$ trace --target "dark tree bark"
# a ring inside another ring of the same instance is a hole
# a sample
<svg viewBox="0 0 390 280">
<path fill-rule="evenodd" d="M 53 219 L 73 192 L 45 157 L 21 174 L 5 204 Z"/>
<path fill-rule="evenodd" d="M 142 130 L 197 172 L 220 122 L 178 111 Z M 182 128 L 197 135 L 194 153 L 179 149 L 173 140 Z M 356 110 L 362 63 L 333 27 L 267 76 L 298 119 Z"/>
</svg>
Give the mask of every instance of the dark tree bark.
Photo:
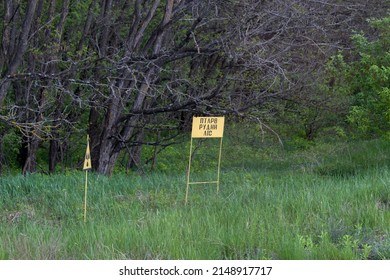
<svg viewBox="0 0 390 280">
<path fill-rule="evenodd" d="M 3 39 L 3 48 L 8 50 L 7 54 L 11 57 L 7 65 L 3 65 L 3 70 L 6 66 L 7 69 L 2 76 L 0 82 L 0 108 L 3 104 L 4 98 L 5 98 L 10 85 L 10 78 L 15 75 L 19 66 L 22 62 L 23 56 L 27 50 L 30 31 L 34 18 L 38 1 L 36 0 L 30 0 L 27 7 L 23 23 L 16 47 L 11 53 L 14 40 L 15 39 L 9 38 L 15 36 L 10 34 L 10 31 L 6 29 L 5 37 Z M 14 4 L 17 1 L 6 1 L 6 20 L 12 20 L 12 18 L 16 8 Z"/>
</svg>

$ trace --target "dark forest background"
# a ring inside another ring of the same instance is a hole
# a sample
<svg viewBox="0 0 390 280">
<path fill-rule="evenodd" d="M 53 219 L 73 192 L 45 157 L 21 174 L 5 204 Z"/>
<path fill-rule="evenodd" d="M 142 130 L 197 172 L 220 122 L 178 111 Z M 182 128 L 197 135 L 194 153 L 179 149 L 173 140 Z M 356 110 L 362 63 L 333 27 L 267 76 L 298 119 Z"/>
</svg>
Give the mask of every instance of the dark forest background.
<svg viewBox="0 0 390 280">
<path fill-rule="evenodd" d="M 390 138 L 390 0 L 244 0 L 240 1 L 232 0 L 92 0 L 85 1 L 5 0 L 0 3 L 0 168 L 2 172 L 20 170 L 24 173 L 43 172 L 53 173 L 62 168 L 81 168 L 87 133 L 91 140 L 92 166 L 97 173 L 111 175 L 119 159 L 126 161 L 126 168 L 134 168 L 153 163 L 160 151 L 173 144 L 187 140 L 193 115 L 223 115 L 235 122 L 252 123 L 281 140 L 294 139 L 296 146 L 322 139 L 357 139 Z M 146 147 L 154 149 L 149 158 L 142 155 Z"/>
</svg>

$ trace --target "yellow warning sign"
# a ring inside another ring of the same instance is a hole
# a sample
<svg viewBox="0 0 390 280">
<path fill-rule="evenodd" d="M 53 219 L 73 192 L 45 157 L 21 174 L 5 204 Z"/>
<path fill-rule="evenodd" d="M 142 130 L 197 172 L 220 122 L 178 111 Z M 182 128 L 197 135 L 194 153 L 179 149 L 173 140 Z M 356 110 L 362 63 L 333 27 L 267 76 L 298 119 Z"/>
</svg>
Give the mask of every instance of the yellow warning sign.
<svg viewBox="0 0 390 280">
<path fill-rule="evenodd" d="M 89 144 L 89 137 L 87 137 L 87 147 L 85 157 L 83 168 L 83 170 L 88 170 L 92 168 L 91 161 L 90 149 Z"/>
<path fill-rule="evenodd" d="M 224 117 L 195 117 L 193 118 L 192 129 L 192 138 L 221 138 L 223 137 L 224 125 Z"/>
</svg>

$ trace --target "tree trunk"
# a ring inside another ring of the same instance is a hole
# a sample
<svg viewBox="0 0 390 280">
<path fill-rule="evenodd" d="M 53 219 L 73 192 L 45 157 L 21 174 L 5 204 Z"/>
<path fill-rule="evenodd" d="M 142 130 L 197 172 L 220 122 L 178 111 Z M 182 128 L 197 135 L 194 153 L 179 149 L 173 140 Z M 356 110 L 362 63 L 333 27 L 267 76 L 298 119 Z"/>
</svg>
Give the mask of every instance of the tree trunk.
<svg viewBox="0 0 390 280">
<path fill-rule="evenodd" d="M 106 115 L 103 128 L 103 132 L 100 143 L 99 158 L 97 172 L 107 175 L 112 174 L 116 162 L 120 153 L 127 142 L 133 137 L 135 128 L 140 119 L 140 115 L 134 115 L 124 124 L 121 131 L 119 127 L 119 120 L 123 111 L 123 106 L 128 100 L 130 94 L 126 93 L 122 96 L 121 93 L 125 88 L 128 83 L 123 80 L 119 80 L 116 85 L 120 89 L 116 91 L 112 89 L 111 96 L 112 94 L 111 102 Z M 145 31 L 151 22 L 155 14 L 160 3 L 160 0 L 154 0 L 144 18 L 141 17 L 141 1 L 137 0 L 135 3 L 135 17 L 128 36 L 126 44 L 128 48 L 126 53 L 130 56 L 140 47 L 142 38 L 146 36 Z M 137 95 L 133 102 L 132 109 L 133 112 L 142 110 L 144 106 L 144 102 L 152 84 L 155 79 L 156 70 L 155 66 L 150 66 L 141 77 L 142 81 L 137 91 Z M 149 41 L 153 41 L 151 48 L 154 54 L 158 54 L 162 47 L 165 32 L 163 27 L 171 20 L 174 1 L 170 0 L 166 2 L 164 16 L 160 24 L 158 32 L 152 35 Z M 136 84 L 133 82 L 129 84 L 129 89 L 136 90 Z M 124 78 L 129 74 L 125 69 L 122 74 Z M 141 154 L 139 149 L 138 154 Z"/>
<path fill-rule="evenodd" d="M 130 169 L 136 167 L 136 168 L 140 167 L 142 151 L 142 144 L 139 143 L 141 143 L 144 139 L 144 129 L 140 129 L 142 130 L 137 134 L 136 141 L 139 144 L 130 148 L 128 154 L 129 152 L 129 159 L 127 168 Z"/>
<path fill-rule="evenodd" d="M 54 172 L 55 174 L 56 163 L 57 165 L 58 151 L 58 141 L 54 139 L 52 140 L 50 140 L 49 155 L 49 173 L 53 174 Z"/>
<path fill-rule="evenodd" d="M 19 42 L 17 47 L 12 55 L 12 58 L 8 66 L 8 69 L 0 85 L 0 107 L 2 106 L 8 90 L 10 85 L 9 77 L 15 74 L 18 68 L 22 61 L 24 55 L 27 49 L 30 30 L 32 25 L 35 13 L 36 7 L 38 2 L 39 1 L 35 0 L 28 1 L 28 6 L 26 11 L 22 28 L 19 38 Z"/>
<path fill-rule="evenodd" d="M 37 153 L 39 145 L 39 140 L 35 138 L 31 138 L 27 143 L 27 146 L 25 146 L 25 159 L 22 172 L 24 176 L 25 175 L 29 173 L 33 173 L 37 171 Z"/>
</svg>

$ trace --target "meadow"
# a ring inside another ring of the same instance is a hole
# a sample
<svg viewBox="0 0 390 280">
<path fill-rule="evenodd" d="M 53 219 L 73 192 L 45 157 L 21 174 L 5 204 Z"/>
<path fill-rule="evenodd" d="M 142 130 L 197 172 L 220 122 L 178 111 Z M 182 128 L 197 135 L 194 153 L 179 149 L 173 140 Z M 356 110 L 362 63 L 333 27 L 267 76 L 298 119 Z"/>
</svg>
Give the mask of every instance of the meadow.
<svg viewBox="0 0 390 280">
<path fill-rule="evenodd" d="M 224 142 L 219 194 L 213 184 L 196 185 L 190 186 L 188 206 L 184 204 L 186 185 L 185 169 L 188 162 L 188 145 L 183 146 L 180 153 L 177 148 L 167 149 L 159 158 L 157 171 L 133 172 L 128 173 L 118 172 L 109 178 L 89 172 L 87 223 L 83 221 L 84 186 L 85 172 L 70 170 L 58 175 L 31 174 L 26 176 L 18 175 L 1 175 L 0 180 L 0 259 L 222 259 L 390 259 L 390 146 L 387 140 L 379 140 L 314 144 L 298 149 L 258 143 L 236 143 L 231 139 Z M 205 147 L 204 157 L 194 158 L 194 173 L 191 180 L 215 177 L 215 160 L 212 156 L 218 148 L 212 144 Z"/>
</svg>

